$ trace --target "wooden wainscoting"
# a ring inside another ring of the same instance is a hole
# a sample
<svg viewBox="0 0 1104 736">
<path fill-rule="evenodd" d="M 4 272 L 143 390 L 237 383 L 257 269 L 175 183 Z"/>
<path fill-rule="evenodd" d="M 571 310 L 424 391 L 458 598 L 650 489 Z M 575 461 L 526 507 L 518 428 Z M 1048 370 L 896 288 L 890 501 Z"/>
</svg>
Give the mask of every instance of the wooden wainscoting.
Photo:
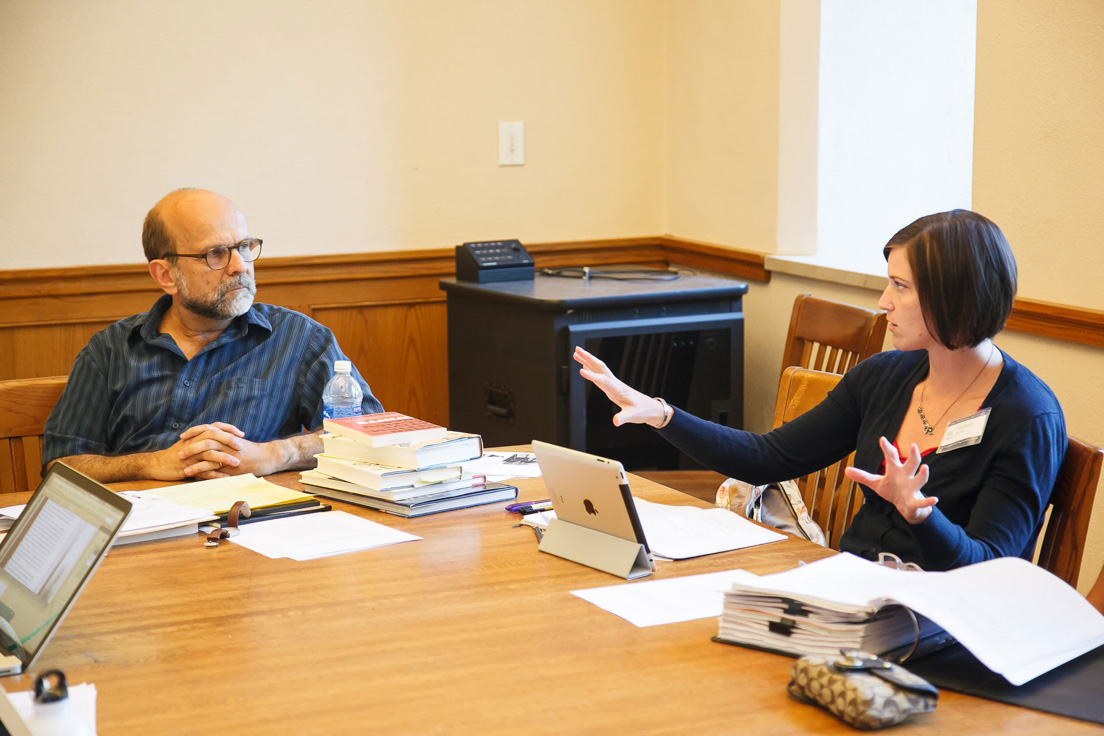
<svg viewBox="0 0 1104 736">
<path fill-rule="evenodd" d="M 437 281 L 454 273 L 452 248 L 429 250 L 263 259 L 257 263 L 258 300 L 301 311 L 333 329 L 344 351 L 362 371 L 385 407 L 447 425 L 448 419 L 446 299 Z M 159 294 L 144 264 L 0 271 L 0 380 L 68 374 L 74 357 L 94 333 L 121 318 L 147 310 Z M 751 280 L 770 281 L 763 254 L 664 236 L 635 238 L 527 244 L 539 267 L 625 264 L 676 265 L 709 270 Z M 1018 299 L 1008 328 L 1074 342 L 1104 347 L 1104 312 Z"/>
<path fill-rule="evenodd" d="M 445 296 L 438 284 L 440 278 L 454 275 L 453 249 L 264 259 L 257 263 L 258 300 L 301 311 L 333 330 L 344 352 L 356 363 L 385 407 L 442 424 L 448 424 L 447 327 Z M 0 380 L 68 374 L 75 356 L 95 332 L 126 316 L 148 310 L 160 293 L 149 277 L 145 264 L 0 272 Z M 661 267 L 667 264 L 664 238 L 634 238 L 613 240 L 547 243 L 528 246 L 540 267 L 637 263 Z M 741 258 L 737 267 L 745 269 L 747 258 Z"/>
</svg>

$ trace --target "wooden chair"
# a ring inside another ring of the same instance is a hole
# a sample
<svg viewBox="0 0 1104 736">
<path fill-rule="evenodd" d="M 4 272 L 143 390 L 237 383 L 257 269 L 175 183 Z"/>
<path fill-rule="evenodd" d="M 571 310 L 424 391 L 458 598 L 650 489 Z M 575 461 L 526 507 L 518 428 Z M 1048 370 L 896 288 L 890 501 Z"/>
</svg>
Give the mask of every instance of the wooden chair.
<svg viewBox="0 0 1104 736">
<path fill-rule="evenodd" d="M 796 480 L 811 517 L 824 530 L 829 547 L 839 550 L 839 540 L 864 500 L 860 487 L 844 475 L 844 469 L 853 463 L 853 454 L 828 467 Z M 776 428 L 802 414 L 823 401 L 830 390 L 836 386 L 841 378 L 841 374 L 790 366 L 783 371 L 778 390 L 773 426 Z"/>
<path fill-rule="evenodd" d="M 887 324 L 886 312 L 867 309 L 839 302 L 814 297 L 807 293 L 798 296 L 795 301 L 786 342 L 783 368 L 795 366 L 842 374 L 864 359 L 880 351 L 883 345 Z M 716 489 L 726 479 L 723 475 L 707 470 L 678 470 L 674 471 L 641 471 L 638 475 L 712 503 L 716 496 Z M 648 389 L 623 376 L 626 382 L 648 394 Z"/>
<path fill-rule="evenodd" d="M 67 376 L 23 379 L 0 381 L 0 493 L 34 491 L 41 479 L 41 445 L 46 419 L 60 396 L 67 382 Z"/>
<path fill-rule="evenodd" d="M 881 351 L 887 327 L 886 313 L 839 302 L 818 298 L 806 293 L 796 297 L 792 313 L 782 367 L 795 366 L 842 374 L 867 357 Z"/>
<path fill-rule="evenodd" d="M 1070 435 L 1066 452 L 1051 495 L 1051 514 L 1043 535 L 1038 564 L 1076 588 L 1087 537 L 1090 517 L 1104 459 L 1104 449 L 1083 442 Z"/>
<path fill-rule="evenodd" d="M 1095 583 L 1087 596 L 1088 601 L 1099 611 L 1104 615 L 1104 569 L 1102 569 Z"/>
</svg>

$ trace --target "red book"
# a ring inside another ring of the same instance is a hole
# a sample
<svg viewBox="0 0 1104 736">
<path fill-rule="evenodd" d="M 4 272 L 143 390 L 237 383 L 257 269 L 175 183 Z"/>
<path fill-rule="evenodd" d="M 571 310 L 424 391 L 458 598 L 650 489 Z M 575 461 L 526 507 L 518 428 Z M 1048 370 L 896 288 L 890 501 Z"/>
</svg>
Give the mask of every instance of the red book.
<svg viewBox="0 0 1104 736">
<path fill-rule="evenodd" d="M 325 431 L 334 433 L 374 447 L 379 447 L 429 441 L 443 439 L 448 431 L 441 426 L 396 412 L 385 412 L 375 414 L 336 419 L 325 418 L 323 424 Z"/>
</svg>

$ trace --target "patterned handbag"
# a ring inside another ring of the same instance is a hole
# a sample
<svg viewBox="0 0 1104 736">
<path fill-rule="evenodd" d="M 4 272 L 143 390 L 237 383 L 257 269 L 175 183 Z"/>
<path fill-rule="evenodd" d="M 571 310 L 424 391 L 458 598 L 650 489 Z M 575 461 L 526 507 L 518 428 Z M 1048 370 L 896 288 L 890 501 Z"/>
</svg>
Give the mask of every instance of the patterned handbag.
<svg viewBox="0 0 1104 736">
<path fill-rule="evenodd" d="M 795 699 L 824 708 L 844 722 L 858 729 L 871 730 L 896 725 L 912 715 L 933 712 L 939 695 L 937 689 L 925 680 L 911 673 L 903 667 L 868 653 L 852 649 L 841 649 L 841 659 L 831 659 L 821 656 L 803 656 L 793 665 L 788 690 Z"/>
<path fill-rule="evenodd" d="M 792 480 L 758 486 L 754 486 L 729 477 L 719 488 L 716 495 L 716 505 L 780 530 L 804 538 L 821 546 L 828 546 L 823 531 L 810 515 L 796 483 Z"/>
</svg>

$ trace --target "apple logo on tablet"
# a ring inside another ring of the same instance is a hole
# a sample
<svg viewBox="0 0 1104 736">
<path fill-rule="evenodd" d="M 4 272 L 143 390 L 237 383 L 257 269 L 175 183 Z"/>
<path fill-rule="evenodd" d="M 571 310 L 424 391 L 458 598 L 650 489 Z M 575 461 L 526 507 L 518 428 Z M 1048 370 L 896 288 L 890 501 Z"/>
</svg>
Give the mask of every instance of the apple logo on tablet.
<svg viewBox="0 0 1104 736">
<path fill-rule="evenodd" d="M 589 499 L 584 499 L 583 503 L 586 511 L 590 515 L 597 515 L 598 513 L 593 504 Z"/>
</svg>

